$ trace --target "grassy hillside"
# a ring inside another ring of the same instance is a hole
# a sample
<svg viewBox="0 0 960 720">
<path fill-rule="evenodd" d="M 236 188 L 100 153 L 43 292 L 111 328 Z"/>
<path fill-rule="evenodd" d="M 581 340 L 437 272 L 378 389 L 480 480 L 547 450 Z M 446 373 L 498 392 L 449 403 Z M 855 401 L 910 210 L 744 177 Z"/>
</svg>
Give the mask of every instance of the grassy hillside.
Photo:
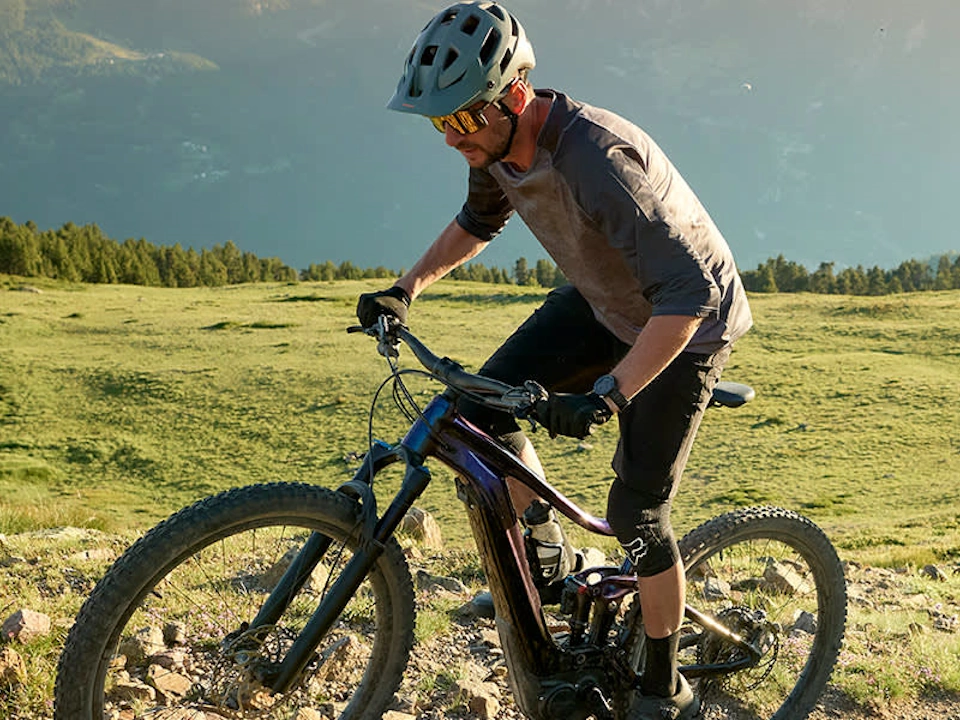
<svg viewBox="0 0 960 720">
<path fill-rule="evenodd" d="M 187 502 L 227 486 L 277 479 L 335 484 L 351 472 L 350 454 L 365 449 L 368 404 L 386 369 L 368 338 L 346 334 L 357 295 L 369 285 L 352 282 L 183 290 L 96 286 L 47 286 L 39 293 L 17 291 L 20 282 L 8 278 L 0 289 L 0 533 L 67 523 L 100 528 L 145 527 Z M 744 409 L 709 412 L 677 502 L 676 523 L 684 529 L 728 507 L 773 502 L 801 510 L 822 523 L 845 550 L 858 557 L 890 563 L 960 558 L 960 525 L 956 480 L 960 472 L 960 377 L 955 368 L 960 346 L 960 293 L 900 295 L 881 299 L 802 295 L 752 297 L 757 326 L 738 346 L 725 377 L 754 385 L 759 397 Z M 540 301 L 543 291 L 445 282 L 415 305 L 411 326 L 439 351 L 474 367 Z M 594 512 L 603 512 L 615 433 L 605 428 L 584 448 L 571 441 L 533 436 L 544 456 L 550 480 Z M 469 542 L 445 469 L 439 466 L 426 500 L 454 542 Z M 404 429 L 390 403 L 382 401 L 373 426 L 377 437 L 396 440 Z M 436 386 L 418 381 L 420 397 L 426 401 Z"/>
<path fill-rule="evenodd" d="M 110 560 L 137 534 L 174 510 L 217 489 L 266 480 L 301 480 L 334 486 L 349 477 L 366 443 L 367 411 L 376 386 L 387 373 L 369 338 L 346 334 L 358 293 L 380 283 L 340 282 L 180 290 L 115 286 L 73 286 L 0 277 L 0 608 L 34 607 L 55 617 L 58 630 L 22 649 L 31 681 L 0 702 L 0 714 L 18 718 L 47 717 L 63 629 Z M 826 528 L 848 563 L 851 602 L 846 644 L 833 683 L 831 702 L 854 702 L 858 710 L 844 716 L 867 717 L 893 700 L 926 708 L 925 695 L 952 706 L 960 688 L 956 615 L 960 606 L 960 581 L 954 573 L 940 582 L 920 575 L 922 565 L 959 566 L 960 516 L 956 482 L 960 469 L 960 379 L 955 366 L 960 350 L 960 292 L 872 298 L 805 295 L 753 296 L 757 327 L 739 343 L 726 377 L 754 385 L 758 399 L 740 410 L 710 410 L 673 513 L 679 532 L 734 506 L 772 502 L 802 511 Z M 445 282 L 415 304 L 410 324 L 434 349 L 473 367 L 543 299 L 539 289 Z M 551 480 L 592 512 L 603 513 L 615 432 L 606 427 L 587 444 L 535 435 Z M 449 546 L 469 549 L 471 542 L 447 469 L 433 465 L 434 480 L 420 504 L 436 515 Z M 405 428 L 386 398 L 376 407 L 374 434 L 388 441 L 398 438 Z M 413 381 L 414 395 L 425 403 L 437 388 L 426 381 Z M 450 614 L 423 599 L 427 619 Z M 90 529 L 31 533 L 66 524 Z M 396 477 L 378 485 L 384 494 Z"/>
</svg>

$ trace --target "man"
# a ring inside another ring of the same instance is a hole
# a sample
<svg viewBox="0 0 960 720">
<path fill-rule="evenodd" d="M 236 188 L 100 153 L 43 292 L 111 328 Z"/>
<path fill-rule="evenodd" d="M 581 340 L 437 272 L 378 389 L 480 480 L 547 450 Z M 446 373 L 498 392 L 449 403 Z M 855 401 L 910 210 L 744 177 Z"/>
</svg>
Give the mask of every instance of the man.
<svg viewBox="0 0 960 720">
<path fill-rule="evenodd" d="M 469 165 L 469 189 L 464 207 L 414 265 L 391 289 L 361 296 L 356 313 L 365 326 L 385 312 L 405 320 L 410 302 L 448 272 L 477 255 L 501 230 L 513 212 L 519 214 L 571 283 L 550 293 L 543 304 L 484 365 L 480 372 L 512 384 L 535 379 L 551 393 L 536 411 L 550 433 L 583 438 L 592 426 L 618 416 L 621 437 L 612 464 L 616 476 L 609 494 L 607 519 L 637 570 L 646 638 L 646 665 L 641 688 L 648 706 L 637 715 L 694 717 L 700 705 L 677 670 L 677 649 L 684 604 L 684 574 L 668 513 L 703 412 L 733 343 L 753 322 L 729 246 L 693 192 L 654 141 L 638 127 L 611 112 L 580 103 L 555 90 L 533 90 L 527 79 L 536 59 L 520 23 L 500 5 L 483 1 L 455 4 L 435 16 L 416 39 L 389 109 L 426 116 Z M 511 445 L 528 466 L 543 473 L 534 449 L 511 416 L 465 406 L 466 417 Z M 510 493 L 519 512 L 535 499 L 527 489 L 513 486 Z"/>
</svg>

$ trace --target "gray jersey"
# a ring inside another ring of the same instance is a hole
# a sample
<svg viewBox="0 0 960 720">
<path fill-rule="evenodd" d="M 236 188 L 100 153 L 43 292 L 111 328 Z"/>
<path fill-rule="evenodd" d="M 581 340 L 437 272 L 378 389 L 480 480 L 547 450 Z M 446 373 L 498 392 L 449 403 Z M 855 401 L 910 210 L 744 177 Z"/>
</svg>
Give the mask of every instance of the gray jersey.
<svg viewBox="0 0 960 720">
<path fill-rule="evenodd" d="M 563 273 L 590 303 L 598 320 L 623 341 L 632 344 L 651 315 L 685 315 L 705 318 L 686 350 L 708 354 L 728 345 L 748 330 L 753 321 L 729 246 L 701 203 L 660 148 L 642 129 L 611 112 L 576 102 L 561 93 L 541 89 L 537 95 L 551 97 L 554 102 L 539 136 L 533 164 L 523 173 L 500 161 L 487 169 L 470 169 L 468 198 L 456 220 L 466 231 L 483 240 L 493 239 L 516 210 Z"/>
</svg>

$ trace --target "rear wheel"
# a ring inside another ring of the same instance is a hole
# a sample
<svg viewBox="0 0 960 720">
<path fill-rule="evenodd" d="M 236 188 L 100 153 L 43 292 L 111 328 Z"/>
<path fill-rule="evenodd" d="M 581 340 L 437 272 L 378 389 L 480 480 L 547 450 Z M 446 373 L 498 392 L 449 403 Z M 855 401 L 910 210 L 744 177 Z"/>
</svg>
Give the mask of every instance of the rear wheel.
<svg viewBox="0 0 960 720">
<path fill-rule="evenodd" d="M 414 595 L 408 566 L 396 541 L 392 539 L 319 647 L 308 669 L 286 694 L 274 695 L 258 682 L 263 670 L 282 658 L 326 592 L 360 545 L 360 506 L 347 496 L 314 486 L 277 484 L 254 486 L 226 492 L 180 511 L 134 544 L 106 574 L 82 608 L 68 636 L 58 669 L 55 716 L 58 720 L 140 719 L 217 720 L 224 718 L 307 718 L 306 707 L 343 720 L 380 718 L 398 686 L 413 643 Z M 310 534 L 318 532 L 332 541 L 307 582 L 277 622 L 252 631 L 247 626 Z"/>
<path fill-rule="evenodd" d="M 706 522 L 679 541 L 686 570 L 688 604 L 721 623 L 755 646 L 761 656 L 736 672 L 704 672 L 692 682 L 704 705 L 704 718 L 719 718 L 771 718 L 775 720 L 802 720 L 812 710 L 828 682 L 840 650 L 846 618 L 846 587 L 842 566 L 829 539 L 818 527 L 798 514 L 783 509 L 766 507 L 737 510 Z M 680 663 L 687 666 L 724 665 L 748 660 L 746 652 L 717 634 L 692 623 L 684 628 Z"/>
</svg>

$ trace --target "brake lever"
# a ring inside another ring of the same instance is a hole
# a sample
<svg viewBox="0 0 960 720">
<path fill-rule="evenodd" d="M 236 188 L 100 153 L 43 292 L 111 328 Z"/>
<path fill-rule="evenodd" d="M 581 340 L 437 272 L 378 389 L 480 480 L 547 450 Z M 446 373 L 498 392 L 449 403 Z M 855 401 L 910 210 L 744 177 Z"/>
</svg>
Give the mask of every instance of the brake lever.
<svg viewBox="0 0 960 720">
<path fill-rule="evenodd" d="M 377 323 L 378 345 L 378 351 L 384 358 L 393 359 L 399 358 L 399 347 L 400 341 L 396 336 L 390 332 L 391 328 L 390 318 L 385 315 L 379 315 Z"/>
<path fill-rule="evenodd" d="M 547 399 L 548 393 L 542 385 L 532 380 L 528 380 L 524 382 L 522 387 L 525 392 L 528 401 L 525 407 L 517 408 L 514 413 L 517 418 L 523 420 L 527 420 L 530 424 L 531 432 L 536 432 L 539 426 L 538 418 L 536 418 L 536 406 L 537 402 Z"/>
<path fill-rule="evenodd" d="M 398 358 L 400 340 L 392 330 L 392 326 L 391 319 L 385 315 L 378 316 L 377 326 L 365 327 L 359 325 L 347 326 L 347 334 L 362 333 L 378 338 L 378 353 L 387 358 Z"/>
</svg>

